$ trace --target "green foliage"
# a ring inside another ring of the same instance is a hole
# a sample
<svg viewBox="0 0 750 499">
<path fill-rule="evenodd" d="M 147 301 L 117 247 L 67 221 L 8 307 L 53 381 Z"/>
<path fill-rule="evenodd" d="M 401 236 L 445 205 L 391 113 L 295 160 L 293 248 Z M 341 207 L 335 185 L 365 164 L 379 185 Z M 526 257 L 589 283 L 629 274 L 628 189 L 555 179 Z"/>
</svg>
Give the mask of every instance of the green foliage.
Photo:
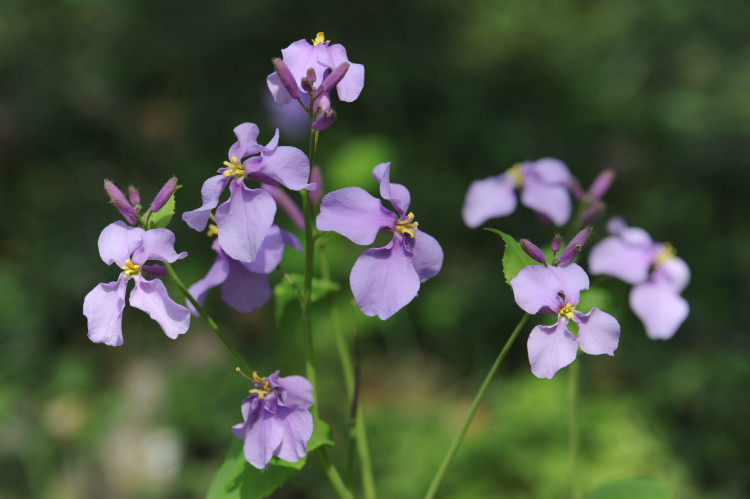
<svg viewBox="0 0 750 499">
<path fill-rule="evenodd" d="M 178 185 L 172 195 L 162 208 L 156 212 L 152 213 L 149 219 L 149 224 L 150 228 L 166 228 L 169 224 L 175 212 L 175 195 L 177 191 L 181 186 Z"/>
<path fill-rule="evenodd" d="M 284 310 L 288 302 L 296 298 L 296 291 L 285 278 L 274 287 L 275 309 L 275 319 L 278 325 L 283 315 Z M 311 301 L 315 302 L 326 296 L 330 293 L 338 291 L 340 287 L 338 283 L 313 277 L 312 284 Z M 298 290 L 302 291 L 304 280 L 304 275 L 295 273 L 289 275 Z"/>
<path fill-rule="evenodd" d="M 519 243 L 511 236 L 498 230 L 490 228 L 485 228 L 485 230 L 492 232 L 500 236 L 505 241 L 505 249 L 502 260 L 503 270 L 506 281 L 510 286 L 510 281 L 515 277 L 521 269 L 529 265 L 539 265 L 539 263 L 524 252 Z"/>
<path fill-rule="evenodd" d="M 674 497 L 672 492 L 662 485 L 652 480 L 646 479 L 629 479 L 603 485 L 587 496 L 587 499 L 671 499 Z"/>
</svg>

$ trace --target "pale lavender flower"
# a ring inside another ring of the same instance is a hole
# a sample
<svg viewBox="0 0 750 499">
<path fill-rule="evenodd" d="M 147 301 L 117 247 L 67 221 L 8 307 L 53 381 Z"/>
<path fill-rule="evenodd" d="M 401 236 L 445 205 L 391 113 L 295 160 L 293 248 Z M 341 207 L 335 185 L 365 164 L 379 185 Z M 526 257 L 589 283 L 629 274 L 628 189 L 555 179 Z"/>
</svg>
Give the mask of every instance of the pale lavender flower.
<svg viewBox="0 0 750 499">
<path fill-rule="evenodd" d="M 313 405 L 312 386 L 307 379 L 301 376 L 280 377 L 278 370 L 266 378 L 261 378 L 255 371 L 250 379 L 254 384 L 249 396 L 242 401 L 241 410 L 244 421 L 233 426 L 232 430 L 235 437 L 244 441 L 244 454 L 247 461 L 257 469 L 267 469 L 272 457 L 276 456 L 285 461 L 296 462 L 306 455 L 308 442 L 313 433 L 313 419 L 309 409 Z"/>
<path fill-rule="evenodd" d="M 124 308 L 127 283 L 132 279 L 136 285 L 130 295 L 130 305 L 145 312 L 158 323 L 168 337 L 173 339 L 186 332 L 189 326 L 190 316 L 188 309 L 174 302 L 168 295 L 165 286 L 159 279 L 147 280 L 146 277 L 159 277 L 166 274 L 166 270 L 161 265 L 145 265 L 147 261 L 154 260 L 172 263 L 187 256 L 186 252 L 176 253 L 174 249 L 175 236 L 170 230 L 161 228 L 145 231 L 141 228 L 131 227 L 118 220 L 106 227 L 99 236 L 98 244 L 100 256 L 107 265 L 117 264 L 122 270 L 117 281 L 99 284 L 87 294 L 84 300 L 83 311 L 88 323 L 88 336 L 93 342 L 116 346 L 123 344 L 121 323 Z"/>
<path fill-rule="evenodd" d="M 589 280 L 585 271 L 575 263 L 563 267 L 532 265 L 523 268 L 511 282 L 516 303 L 529 314 L 543 313 L 557 315 L 557 322 L 549 326 L 537 326 L 532 330 L 527 343 L 528 353 L 532 373 L 539 378 L 552 378 L 558 370 L 572 363 L 575 359 L 579 347 L 583 352 L 594 355 L 606 354 L 613 356 L 619 342 L 620 326 L 615 318 L 595 307 L 586 314 L 576 310 L 581 291 L 589 289 Z M 575 337 L 566 327 L 571 319 L 577 327 L 579 333 Z"/>
<path fill-rule="evenodd" d="M 403 185 L 391 183 L 389 179 L 390 163 L 383 163 L 373 168 L 373 177 L 380 185 L 380 196 L 391 203 L 396 213 L 383 207 L 382 202 L 359 187 L 350 187 L 330 192 L 323 197 L 316 223 L 318 230 L 337 232 L 358 245 L 369 245 L 374 242 L 380 230 L 393 233 L 393 239 L 384 247 L 369 249 L 363 252 L 354 264 L 350 276 L 350 285 L 358 306 L 365 315 L 387 319 L 415 298 L 422 283 L 437 274 L 442 266 L 443 252 L 438 242 L 432 237 L 418 229 L 413 214 L 409 212 L 410 193 Z"/>
<path fill-rule="evenodd" d="M 251 262 L 256 259 L 259 248 L 272 224 L 276 210 L 276 204 L 270 194 L 261 188 L 252 189 L 245 186 L 245 180 L 252 180 L 275 186 L 282 185 L 292 191 L 315 187 L 308 183 L 310 165 L 305 153 L 295 147 L 278 146 L 279 135 L 278 130 L 269 143 L 264 146 L 257 144 L 259 129 L 254 123 L 245 123 L 233 129 L 238 141 L 230 147 L 228 154 L 229 160 L 224 162 L 225 167 L 218 169 L 219 174 L 204 181 L 201 191 L 203 205 L 198 209 L 184 213 L 182 218 L 193 229 L 201 231 L 205 228 L 212 210 L 217 207 L 215 216 L 219 232 L 218 240 L 224 252 L 235 260 Z M 231 193 L 228 200 L 219 205 L 219 197 L 228 184 Z"/>
<path fill-rule="evenodd" d="M 669 339 L 674 335 L 689 314 L 689 304 L 680 294 L 690 281 L 690 271 L 686 263 L 675 255 L 674 248 L 668 243 L 654 243 L 646 231 L 640 228 L 628 227 L 622 218 L 617 217 L 608 221 L 607 228 L 611 235 L 593 247 L 589 256 L 589 268 L 591 273 L 610 275 L 633 285 L 629 297 L 630 307 L 643 324 L 647 335 L 652 339 Z"/>
<path fill-rule="evenodd" d="M 517 164 L 501 175 L 474 181 L 468 189 L 462 210 L 462 216 L 466 225 L 471 228 L 477 228 L 489 219 L 508 215 L 514 212 L 517 206 L 517 199 L 514 191 L 519 188 L 521 203 L 559 226 L 564 225 L 570 217 L 572 206 L 570 196 L 570 189 L 573 184 L 573 178 L 566 165 L 560 160 L 553 158 L 543 158 L 536 161 Z"/>
<path fill-rule="evenodd" d="M 204 278 L 193 284 L 189 289 L 190 294 L 202 305 L 209 290 L 214 287 L 221 285 L 221 295 L 224 302 L 235 310 L 242 313 L 250 313 L 266 304 L 270 300 L 272 293 L 267 276 L 278 266 L 282 259 L 285 245 L 290 246 L 301 252 L 302 248 L 296 237 L 274 225 L 268 231 L 264 240 L 259 249 L 256 260 L 249 263 L 238 261 L 225 254 L 217 240 L 213 241 L 212 248 L 216 253 L 216 259 Z M 217 227 L 210 225 L 210 234 Z M 197 315 L 192 306 L 188 304 L 193 314 Z"/>
</svg>

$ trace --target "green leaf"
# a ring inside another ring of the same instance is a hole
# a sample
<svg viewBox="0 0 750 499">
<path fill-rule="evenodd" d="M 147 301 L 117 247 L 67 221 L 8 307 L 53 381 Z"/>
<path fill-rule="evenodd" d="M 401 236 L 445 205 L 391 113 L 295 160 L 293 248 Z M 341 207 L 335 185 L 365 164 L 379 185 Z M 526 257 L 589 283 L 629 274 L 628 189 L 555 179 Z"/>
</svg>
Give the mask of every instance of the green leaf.
<svg viewBox="0 0 750 499">
<path fill-rule="evenodd" d="M 306 456 L 296 462 L 290 462 L 284 461 L 274 456 L 271 461 L 267 470 L 259 470 L 248 463 L 245 459 L 243 451 L 243 442 L 238 439 L 234 439 L 224 460 L 209 487 L 206 499 L 261 499 L 268 496 L 304 467 L 306 463 Z M 323 420 L 315 419 L 313 434 L 307 446 L 308 455 L 318 447 L 334 445 L 330 428 Z"/>
<path fill-rule="evenodd" d="M 178 185 L 170 198 L 160 210 L 151 214 L 149 220 L 149 224 L 150 228 L 166 228 L 169 224 L 175 212 L 175 195 L 177 191 L 181 186 Z"/>
<path fill-rule="evenodd" d="M 275 310 L 275 319 L 278 325 L 283 315 L 284 310 L 288 302 L 297 298 L 295 290 L 284 277 L 274 288 Z M 340 287 L 338 283 L 322 279 L 312 278 L 311 302 L 315 302 L 326 296 L 330 293 L 338 291 Z M 302 292 L 304 284 L 304 275 L 300 274 L 289 274 L 289 276 L 296 285 L 297 289 Z"/>
<path fill-rule="evenodd" d="M 502 260 L 503 270 L 507 284 L 510 284 L 511 279 L 515 278 L 521 269 L 529 265 L 539 265 L 541 264 L 529 256 L 521 247 L 520 243 L 511 236 L 498 230 L 490 228 L 485 229 L 498 235 L 505 241 L 505 249 Z"/>
<path fill-rule="evenodd" d="M 603 485 L 587 496 L 587 499 L 673 499 L 674 495 L 669 489 L 655 481 L 648 479 L 628 479 Z"/>
</svg>

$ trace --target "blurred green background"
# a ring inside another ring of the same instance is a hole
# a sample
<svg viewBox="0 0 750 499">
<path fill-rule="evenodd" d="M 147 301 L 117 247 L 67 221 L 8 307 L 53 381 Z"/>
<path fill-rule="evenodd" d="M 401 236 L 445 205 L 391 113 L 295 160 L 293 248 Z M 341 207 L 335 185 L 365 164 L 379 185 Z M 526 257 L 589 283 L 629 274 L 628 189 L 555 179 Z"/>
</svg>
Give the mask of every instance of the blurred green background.
<svg viewBox="0 0 750 499">
<path fill-rule="evenodd" d="M 355 2 L 76 0 L 3 0 L 0 4 L 0 200 L 5 218 L 0 231 L 0 492 L 2 498 L 201 498 L 228 445 L 247 386 L 212 333 L 196 319 L 186 335 L 172 342 L 140 311 L 125 309 L 123 347 L 112 348 L 87 341 L 82 299 L 97 283 L 114 281 L 116 273 L 99 260 L 96 242 L 101 229 L 119 217 L 102 191 L 103 178 L 138 186 L 146 203 L 172 174 L 179 176 L 178 213 L 198 207 L 200 184 L 221 165 L 239 122 L 258 122 L 264 142 L 278 125 L 269 109 L 265 79 L 282 47 L 320 31 L 366 68 L 366 85 L 356 103 L 336 105 L 340 120 L 321 136 L 318 158 L 327 191 L 355 183 L 375 193 L 370 171 L 377 162 L 392 161 L 391 179 L 409 187 L 419 226 L 442 242 L 446 257 L 442 272 L 424 286 L 415 302 L 385 323 L 350 313 L 348 285 L 336 294 L 348 335 L 357 323 L 363 358 L 362 393 L 379 492 L 384 497 L 420 497 L 425 491 L 482 378 L 521 314 L 501 276 L 501 239 L 482 230 L 468 230 L 459 218 L 464 192 L 472 180 L 500 173 L 517 161 L 552 156 L 563 159 L 586 187 L 603 168 L 615 169 L 618 178 L 607 196 L 608 210 L 649 231 L 656 240 L 671 241 L 694 274 L 684 295 L 691 304 L 690 317 L 670 342 L 651 342 L 627 306 L 627 287 L 613 282 L 613 309 L 623 328 L 615 358 L 579 356 L 582 380 L 580 480 L 585 492 L 612 480 L 643 476 L 667 485 L 680 499 L 750 497 L 750 322 L 748 200 L 748 75 L 747 2 L 649 1 L 438 0 Z M 440 497 L 564 498 L 568 495 L 566 370 L 549 382 L 530 375 L 524 341 L 518 341 L 496 379 L 440 492 Z M 260 372 L 303 373 L 299 313 L 291 307 L 277 326 L 271 304 L 248 317 L 229 311 L 213 293 L 207 307 Z M 346 413 L 341 377 L 327 320 L 320 305 L 315 328 L 322 416 L 332 423 L 339 445 L 330 452 L 338 463 L 345 459 Z M 177 248 L 191 253 L 175 267 L 187 283 L 201 278 L 212 262 L 208 240 L 176 219 Z M 312 462 L 274 497 L 332 497 L 317 463 Z M 526 208 L 488 225 L 543 243 L 553 236 Z M 336 236 L 327 239 L 342 284 L 361 249 Z M 305 136 L 282 128 L 282 143 L 306 148 Z M 300 256 L 290 255 L 287 270 L 301 270 Z M 606 235 L 600 223 L 593 239 Z"/>
</svg>

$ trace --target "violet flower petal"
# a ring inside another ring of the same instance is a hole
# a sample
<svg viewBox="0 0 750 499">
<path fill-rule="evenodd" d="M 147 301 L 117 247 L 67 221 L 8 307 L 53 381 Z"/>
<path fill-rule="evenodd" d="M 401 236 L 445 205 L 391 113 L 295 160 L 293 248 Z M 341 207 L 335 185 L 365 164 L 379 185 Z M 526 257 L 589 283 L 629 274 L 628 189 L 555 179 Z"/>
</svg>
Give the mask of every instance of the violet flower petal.
<svg viewBox="0 0 750 499">
<path fill-rule="evenodd" d="M 150 260 L 165 261 L 163 262 L 173 263 L 177 260 L 187 257 L 187 252 L 182 252 L 178 254 L 174 249 L 175 237 L 174 233 L 168 229 L 162 228 L 147 230 L 142 236 L 142 247 L 135 251 L 132 258 L 133 262 L 140 265 Z"/>
<path fill-rule="evenodd" d="M 256 258 L 258 250 L 272 224 L 276 209 L 276 205 L 269 193 L 261 189 L 249 189 L 241 182 L 233 181 L 230 185 L 230 199 L 218 207 L 216 213 L 219 243 L 226 254 L 236 260 L 250 262 Z"/>
<path fill-rule="evenodd" d="M 517 199 L 514 191 L 515 187 L 513 179 L 507 173 L 502 175 L 490 177 L 472 182 L 467 192 L 462 209 L 462 217 L 465 224 L 470 228 L 478 227 L 488 220 L 494 218 L 508 215 L 514 212 L 517 206 Z"/>
<path fill-rule="evenodd" d="M 691 274 L 689 268 L 684 260 L 678 257 L 673 257 L 658 265 L 655 269 L 652 275 L 652 280 L 665 280 L 671 285 L 674 291 L 678 293 L 682 292 L 689 282 Z"/>
<path fill-rule="evenodd" d="M 125 296 L 128 279 L 122 275 L 117 281 L 99 284 L 85 296 L 83 307 L 83 314 L 87 317 L 88 333 L 88 338 L 95 343 L 103 343 L 110 346 L 118 346 L 123 344 L 122 329 L 122 317 L 125 305 Z"/>
<path fill-rule="evenodd" d="M 258 274 L 269 274 L 275 270 L 282 260 L 284 252 L 284 247 L 287 241 L 291 241 L 291 246 L 301 249 L 301 245 L 295 236 L 281 229 L 274 224 L 268 231 L 264 240 L 259 249 L 255 260 L 244 264 L 247 269 Z"/>
<path fill-rule="evenodd" d="M 119 266 L 123 266 L 125 262 L 141 244 L 142 238 L 145 231 L 138 227 L 131 227 L 124 222 L 119 220 L 112 223 L 103 229 L 98 239 L 98 246 L 101 259 L 108 265 L 115 263 Z"/>
<path fill-rule="evenodd" d="M 586 314 L 576 311 L 574 313 L 574 321 L 578 328 L 578 333 L 577 340 L 581 350 L 588 354 L 595 355 L 607 354 L 613 356 L 618 346 L 620 334 L 620 326 L 616 319 L 612 316 L 594 307 Z"/>
<path fill-rule="evenodd" d="M 218 204 L 220 196 L 230 179 L 221 175 L 217 175 L 207 179 L 204 183 L 201 189 L 201 194 L 203 205 L 197 209 L 183 213 L 182 218 L 187 224 L 191 228 L 198 231 L 204 230 L 209 220 L 210 213 Z"/>
<path fill-rule="evenodd" d="M 443 251 L 437 240 L 431 236 L 415 228 L 414 230 L 417 236 L 413 241 L 412 255 L 413 253 L 412 262 L 414 267 L 420 279 L 420 282 L 424 282 L 438 273 L 441 269 L 444 257 Z"/>
<path fill-rule="evenodd" d="M 346 102 L 352 102 L 358 98 L 364 86 L 365 70 L 362 64 L 353 63 L 348 60 L 347 54 L 345 48 L 339 44 L 333 44 L 328 47 L 328 52 L 330 57 L 331 67 L 335 68 L 345 62 L 349 62 L 349 67 L 345 75 L 336 86 L 336 91 L 340 100 Z"/>
<path fill-rule="evenodd" d="M 321 203 L 320 212 L 316 220 L 317 229 L 321 231 L 334 231 L 344 236 L 356 244 L 363 245 L 368 245 L 373 243 L 379 231 L 383 228 L 391 228 L 395 227 L 398 217 L 392 212 L 383 207 L 381 201 L 358 187 L 347 187 L 326 194 Z"/>
<path fill-rule="evenodd" d="M 263 154 L 260 168 L 252 173 L 251 177 L 256 180 L 272 185 L 282 185 L 291 190 L 298 191 L 310 187 L 314 187 L 314 185 L 308 183 L 310 168 L 309 160 L 304 152 L 297 148 L 288 146 L 281 146 L 276 148 L 273 152 Z"/>
<path fill-rule="evenodd" d="M 668 282 L 662 281 L 653 282 L 648 281 L 632 288 L 629 297 L 630 307 L 643 324 L 647 335 L 652 339 L 669 339 L 674 335 L 689 314 L 689 306 L 686 300 L 676 292 Z"/>
<path fill-rule="evenodd" d="M 550 268 L 539 265 L 530 265 L 523 268 L 511 282 L 515 300 L 519 307 L 526 312 L 533 315 L 539 312 L 557 314 L 564 304 L 558 294 L 561 290 L 562 286 L 554 272 L 550 271 Z"/>
<path fill-rule="evenodd" d="M 302 211 L 295 201 L 288 195 L 284 189 L 273 185 L 263 184 L 261 187 L 269 193 L 280 208 L 287 214 L 294 225 L 300 230 L 304 230 L 304 216 Z"/>
<path fill-rule="evenodd" d="M 610 275 L 630 284 L 637 284 L 645 281 L 649 277 L 650 268 L 655 256 L 651 246 L 635 245 L 628 244 L 618 236 L 610 236 L 597 243 L 591 250 L 589 256 L 589 270 L 593 275 L 601 274 Z"/>
<path fill-rule="evenodd" d="M 577 305 L 580 297 L 580 291 L 589 289 L 589 278 L 585 271 L 577 264 L 570 264 L 566 266 L 556 267 L 547 267 L 557 278 L 560 284 L 558 292 L 562 292 L 566 301 L 570 303 L 574 306 Z"/>
<path fill-rule="evenodd" d="M 573 178 L 566 164 L 558 159 L 546 157 L 548 158 L 541 158 L 535 161 L 524 163 L 523 170 L 526 171 L 526 165 L 531 166 L 535 175 L 544 182 L 550 184 L 559 184 L 570 188 Z"/>
<path fill-rule="evenodd" d="M 223 283 L 228 277 L 230 268 L 228 258 L 221 249 L 218 244 L 215 244 L 216 254 L 216 259 L 205 276 L 201 279 L 190 286 L 189 291 L 190 293 L 200 305 L 203 305 L 208 291 L 213 288 Z M 187 301 L 187 306 L 193 315 L 198 316 L 197 312 L 191 304 Z"/>
<path fill-rule="evenodd" d="M 537 377 L 551 379 L 557 371 L 573 362 L 577 356 L 578 344 L 575 337 L 566 329 L 567 320 L 563 319 L 550 326 L 536 326 L 531 332 L 527 343 L 528 355 L 532 373 Z"/>
<path fill-rule="evenodd" d="M 564 225 L 569 219 L 571 214 L 572 206 L 569 192 L 567 187 L 557 184 L 551 184 L 544 181 L 532 174 L 523 174 L 523 183 L 521 193 L 521 203 L 525 206 L 543 215 L 551 220 L 558 227 Z"/>
<path fill-rule="evenodd" d="M 270 385 L 279 389 L 280 396 L 279 405 L 292 409 L 307 409 L 313 405 L 313 387 L 309 380 L 301 376 L 296 375 L 283 377 L 279 377 L 279 371 L 276 371 L 268 377 Z"/>
<path fill-rule="evenodd" d="M 266 275 L 253 272 L 247 269 L 243 263 L 230 259 L 228 261 L 229 269 L 229 273 L 221 288 L 221 295 L 224 302 L 238 312 L 248 314 L 265 305 L 270 300 L 272 292 Z"/>
<path fill-rule="evenodd" d="M 380 185 L 380 194 L 382 198 L 389 201 L 399 214 L 402 217 L 407 214 L 410 203 L 410 194 L 407 188 L 400 184 L 390 183 L 389 177 L 390 167 L 390 162 L 377 165 L 373 170 L 373 177 Z"/>
<path fill-rule="evenodd" d="M 244 454 L 246 459 L 250 464 L 259 469 L 268 469 L 268 464 L 282 442 L 284 435 L 283 427 L 276 415 L 268 411 L 261 405 L 259 408 L 251 412 L 250 417 L 255 419 L 250 419 L 245 423 L 246 429 L 244 437 Z"/>
<path fill-rule="evenodd" d="M 368 316 L 377 316 L 382 320 L 386 320 L 414 299 L 420 287 L 420 279 L 414 267 L 411 254 L 407 252 L 406 248 L 399 236 L 394 236 L 393 240 L 388 246 L 381 248 L 368 249 L 362 253 L 353 266 L 350 276 L 350 285 L 356 302 L 362 312 Z"/>
<path fill-rule="evenodd" d="M 158 323 L 169 339 L 175 339 L 188 330 L 190 321 L 190 313 L 187 308 L 174 302 L 169 296 L 165 287 L 160 279 L 149 281 L 143 278 L 137 278 L 129 299 L 130 305 L 147 313 L 152 319 Z"/>
<path fill-rule="evenodd" d="M 246 157 L 253 155 L 265 150 L 266 148 L 258 144 L 257 139 L 259 135 L 259 128 L 256 124 L 248 122 L 236 126 L 233 131 L 238 140 L 230 148 L 228 152 L 228 158 L 237 157 L 239 161 Z"/>
<path fill-rule="evenodd" d="M 279 406 L 276 413 L 280 419 L 279 423 L 283 433 L 281 443 L 275 453 L 280 459 L 290 462 L 296 462 L 306 455 L 307 449 L 307 443 L 312 435 L 313 429 L 313 421 L 311 413 L 307 410 L 297 410 Z"/>
</svg>

